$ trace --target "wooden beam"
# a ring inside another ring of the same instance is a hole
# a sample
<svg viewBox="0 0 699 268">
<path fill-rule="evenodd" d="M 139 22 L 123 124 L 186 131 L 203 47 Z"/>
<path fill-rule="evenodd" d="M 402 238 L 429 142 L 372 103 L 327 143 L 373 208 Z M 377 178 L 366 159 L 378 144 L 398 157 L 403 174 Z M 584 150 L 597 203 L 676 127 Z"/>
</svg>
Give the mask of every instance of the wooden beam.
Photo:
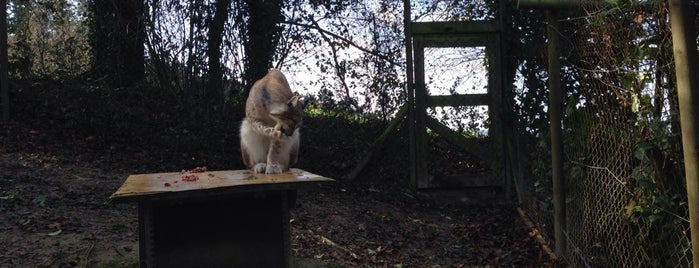
<svg viewBox="0 0 699 268">
<path fill-rule="evenodd" d="M 413 54 L 411 20 L 411 9 L 410 0 L 403 0 L 404 10 L 404 22 L 403 20 L 405 37 L 406 79 L 406 88 L 408 99 L 408 121 L 409 143 L 409 180 L 408 185 L 410 189 L 414 191 L 417 190 L 417 175 L 416 152 L 416 138 L 415 134 L 416 130 L 415 122 L 415 106 L 414 89 L 415 85 L 414 81 L 413 64 Z"/>
<path fill-rule="evenodd" d="M 411 25 L 412 35 L 422 35 L 437 34 L 441 35 L 462 34 L 494 33 L 497 33 L 499 29 L 497 21 L 454 21 L 450 22 L 412 22 Z"/>
<path fill-rule="evenodd" d="M 414 185 L 416 191 L 420 184 L 428 180 L 430 176 L 428 172 L 428 163 L 429 156 L 427 130 L 426 122 L 427 118 L 427 94 L 425 82 L 425 65 L 424 50 L 425 44 L 418 40 L 414 40 L 414 89 L 414 117 L 415 137 L 414 141 L 415 151 L 414 150 L 415 161 L 416 183 Z"/>
<path fill-rule="evenodd" d="M 446 95 L 428 96 L 427 103 L 428 107 L 436 107 L 449 106 L 453 107 L 458 106 L 472 106 L 489 105 L 489 94 L 459 94 L 455 95 Z"/>
<path fill-rule="evenodd" d="M 682 147 L 684 160 L 690 223 L 690 233 L 691 237 L 693 262 L 695 267 L 699 265 L 699 78 L 696 73 L 699 66 L 699 55 L 697 54 L 696 31 L 694 26 L 695 10 L 692 6 L 696 4 L 696 1 L 682 0 L 669 0 L 669 7 L 672 32 L 673 54 L 675 62 L 675 69 L 677 84 L 682 141 Z"/>
<path fill-rule="evenodd" d="M 386 128 L 380 136 L 374 141 L 369 149 L 369 152 L 345 178 L 347 180 L 352 180 L 356 179 L 373 157 L 376 150 L 382 147 L 383 143 L 386 139 L 396 128 L 404 119 L 408 111 L 409 104 L 406 104 L 400 108 L 393 120 L 391 120 Z"/>
<path fill-rule="evenodd" d="M 517 7 L 521 9 L 567 9 L 574 8 L 597 7 L 611 7 L 617 5 L 614 1 L 592 0 L 518 0 Z M 631 8 L 632 7 L 657 8 L 657 1 L 630 1 Z"/>
<path fill-rule="evenodd" d="M 507 163 L 505 155 L 506 149 L 505 144 L 504 117 L 507 107 L 503 105 L 506 88 L 513 83 L 505 83 L 504 66 L 504 59 L 507 54 L 503 49 L 502 41 L 503 43 L 502 33 L 497 35 L 493 35 L 486 50 L 488 65 L 488 94 L 490 98 L 489 102 L 488 115 L 490 123 L 488 131 L 488 135 L 491 141 L 491 149 L 493 156 L 493 160 L 490 164 L 493 176 L 505 181 L 505 189 L 507 198 L 509 198 L 509 180 L 504 178 L 508 176 L 507 167 Z"/>
<path fill-rule="evenodd" d="M 493 159 L 492 153 L 490 149 L 482 146 L 472 141 L 470 141 L 458 133 L 445 126 L 435 119 L 431 117 L 427 117 L 426 123 L 428 128 L 434 131 L 446 139 L 450 142 L 473 155 L 486 162 L 491 163 Z"/>
<path fill-rule="evenodd" d="M 547 9 L 552 9 L 571 8 L 602 4 L 605 1 L 597 0 L 518 0 L 517 4 L 518 8 L 523 8 L 534 9 L 538 8 Z"/>
<path fill-rule="evenodd" d="M 488 40 L 493 34 L 477 33 L 479 34 L 461 34 L 439 35 L 440 34 L 421 35 L 415 36 L 415 39 L 419 39 L 420 41 L 425 43 L 425 47 L 434 47 L 438 48 L 453 47 L 486 47 L 488 44 Z"/>
</svg>

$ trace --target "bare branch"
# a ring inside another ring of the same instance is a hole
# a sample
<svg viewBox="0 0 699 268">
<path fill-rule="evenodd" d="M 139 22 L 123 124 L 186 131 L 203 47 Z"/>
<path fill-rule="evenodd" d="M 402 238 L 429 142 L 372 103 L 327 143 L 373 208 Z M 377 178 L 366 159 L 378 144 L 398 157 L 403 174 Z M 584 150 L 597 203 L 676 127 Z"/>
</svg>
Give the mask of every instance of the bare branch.
<svg viewBox="0 0 699 268">
<path fill-rule="evenodd" d="M 397 67 L 402 66 L 397 63 L 393 61 L 387 56 L 371 50 L 361 46 L 350 40 L 344 37 L 322 28 L 318 25 L 313 25 L 300 23 L 292 21 L 284 21 L 281 23 L 292 25 L 303 27 L 315 30 L 324 35 L 328 35 L 340 40 L 364 52 L 375 56 L 380 59 L 384 60 L 392 65 Z"/>
<path fill-rule="evenodd" d="M 355 111 L 359 111 L 359 108 L 354 98 L 351 97 L 350 90 L 346 82 L 345 77 L 345 68 L 341 68 L 339 63 L 337 60 L 338 56 L 337 55 L 337 49 L 335 46 L 324 32 L 320 32 L 321 36 L 330 46 L 333 57 L 336 73 L 345 91 L 346 97 L 349 102 L 355 109 Z M 314 26 L 319 28 L 316 21 Z"/>
</svg>

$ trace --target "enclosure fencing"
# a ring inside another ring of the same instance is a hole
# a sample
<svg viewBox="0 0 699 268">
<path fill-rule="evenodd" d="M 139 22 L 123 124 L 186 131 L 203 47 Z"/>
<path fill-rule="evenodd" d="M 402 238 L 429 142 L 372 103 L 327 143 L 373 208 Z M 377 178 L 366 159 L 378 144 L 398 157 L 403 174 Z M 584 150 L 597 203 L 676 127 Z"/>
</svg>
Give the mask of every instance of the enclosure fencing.
<svg viewBox="0 0 699 268">
<path fill-rule="evenodd" d="M 572 267 L 692 267 L 692 262 L 678 111 L 668 13 L 665 1 L 629 1 L 636 4 L 610 4 L 600 0 L 601 6 L 587 6 L 578 13 L 561 20 L 561 39 L 565 47 L 562 54 L 564 102 L 563 137 L 565 162 L 567 224 L 564 228 L 567 241 L 566 260 Z M 530 159 L 531 178 L 525 178 L 517 184 L 523 200 L 523 206 L 536 222 L 548 240 L 553 243 L 553 207 L 551 203 L 550 147 L 546 130 L 532 148 L 523 148 L 521 155 Z"/>
</svg>

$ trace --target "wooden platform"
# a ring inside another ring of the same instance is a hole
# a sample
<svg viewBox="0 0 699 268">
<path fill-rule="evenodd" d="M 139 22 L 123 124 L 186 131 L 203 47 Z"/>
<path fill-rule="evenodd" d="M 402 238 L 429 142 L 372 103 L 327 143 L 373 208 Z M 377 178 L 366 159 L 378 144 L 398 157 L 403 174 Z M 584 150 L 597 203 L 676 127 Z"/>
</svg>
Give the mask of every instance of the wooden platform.
<svg viewBox="0 0 699 268">
<path fill-rule="evenodd" d="M 141 267 L 291 267 L 289 212 L 298 187 L 317 183 L 330 182 L 334 180 L 298 169 L 293 169 L 285 173 L 270 175 L 253 173 L 247 170 L 208 171 L 202 172 L 180 172 L 130 175 L 123 184 L 110 198 L 116 202 L 138 202 L 139 218 L 139 255 Z"/>
<path fill-rule="evenodd" d="M 209 194 L 214 195 L 235 192 L 293 189 L 306 183 L 335 181 L 297 168 L 281 174 L 270 175 L 266 174 L 255 174 L 248 170 L 207 171 L 203 172 L 179 172 L 130 175 L 122 185 L 110 198 L 115 202 L 125 202 L 143 200 L 150 200 L 158 198 L 176 198 L 189 195 L 196 195 Z"/>
</svg>

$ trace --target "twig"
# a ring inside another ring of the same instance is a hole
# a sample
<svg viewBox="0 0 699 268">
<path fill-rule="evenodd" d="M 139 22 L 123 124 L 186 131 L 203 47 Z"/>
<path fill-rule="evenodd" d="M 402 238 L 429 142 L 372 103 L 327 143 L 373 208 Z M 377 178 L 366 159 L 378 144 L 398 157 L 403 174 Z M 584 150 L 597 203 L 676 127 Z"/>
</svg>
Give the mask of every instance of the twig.
<svg viewBox="0 0 699 268">
<path fill-rule="evenodd" d="M 623 185 L 628 194 L 634 197 L 637 197 L 637 193 L 636 195 L 631 189 L 630 190 L 628 184 L 624 182 L 615 174 L 608 168 L 606 167 L 601 167 L 588 165 L 571 159 L 568 160 L 575 164 L 576 164 L 592 169 L 602 170 L 606 171 L 618 182 L 622 185 Z M 690 222 L 689 219 L 683 217 L 671 211 L 669 211 L 663 208 L 659 208 L 660 210 L 688 223 Z"/>
<path fill-rule="evenodd" d="M 607 167 L 601 167 L 588 165 L 578 161 L 573 160 L 569 158 L 569 161 L 571 161 L 571 163 L 579 165 L 587 168 L 601 170 L 608 172 L 618 183 L 622 185 L 629 194 L 633 195 L 633 193 L 629 188 L 627 183 L 623 181 Z"/>
<path fill-rule="evenodd" d="M 84 263 L 83 263 L 82 267 L 88 267 L 90 256 L 92 253 L 94 249 L 96 241 L 94 239 L 88 248 L 84 259 Z"/>
<path fill-rule="evenodd" d="M 321 235 L 315 235 L 315 237 L 319 239 L 323 244 L 328 245 L 346 253 L 355 259 L 359 259 L 358 255 L 357 255 L 347 248 L 341 246 L 337 244 L 331 240 Z"/>
<path fill-rule="evenodd" d="M 541 246 L 542 250 L 548 255 L 550 260 L 556 260 L 558 259 L 557 255 L 553 252 L 549 246 L 547 241 L 545 240 L 531 220 L 527 217 L 525 213 L 522 209 L 518 207 L 517 210 L 521 218 L 524 222 L 527 227 L 528 228 L 532 230 L 532 231 L 535 235 L 536 240 L 538 241 Z"/>
<path fill-rule="evenodd" d="M 375 56 L 388 62 L 393 66 L 400 66 L 399 64 L 389 59 L 389 57 L 361 46 L 350 40 L 346 38 L 322 28 L 316 23 L 313 25 L 300 23 L 292 21 L 283 21 L 282 23 L 313 29 L 317 31 L 322 34 L 326 34 L 338 39 L 364 52 Z"/>
<path fill-rule="evenodd" d="M 341 83 L 346 95 L 348 102 L 354 107 L 355 111 L 359 111 L 359 107 L 351 96 L 350 91 L 345 79 L 346 70 L 338 63 L 337 49 L 331 40 L 326 36 L 326 32 L 320 31 L 321 37 L 327 42 L 331 49 L 333 61 L 334 62 L 336 74 Z M 315 20 L 313 22 L 316 28 L 320 28 Z"/>
</svg>

